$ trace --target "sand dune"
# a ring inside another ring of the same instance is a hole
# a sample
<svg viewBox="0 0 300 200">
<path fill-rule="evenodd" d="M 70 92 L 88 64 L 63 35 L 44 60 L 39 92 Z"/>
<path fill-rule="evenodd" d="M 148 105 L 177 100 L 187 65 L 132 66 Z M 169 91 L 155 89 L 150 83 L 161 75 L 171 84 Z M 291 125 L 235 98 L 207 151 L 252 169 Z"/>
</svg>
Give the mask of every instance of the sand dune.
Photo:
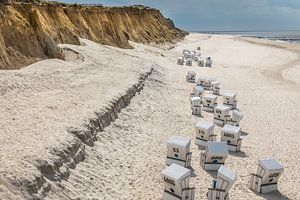
<svg viewBox="0 0 300 200">
<path fill-rule="evenodd" d="M 241 124 L 244 139 L 241 153 L 230 155 L 225 164 L 239 175 L 230 193 L 230 199 L 300 199 L 299 186 L 300 177 L 297 157 L 300 149 L 298 135 L 299 118 L 297 114 L 300 110 L 299 103 L 300 97 L 298 69 L 299 65 L 299 46 L 277 43 L 234 36 L 192 34 L 170 50 L 132 43 L 135 49 L 127 50 L 104 46 L 83 40 L 86 45 L 80 46 L 63 45 L 83 55 L 85 60 L 81 63 L 46 60 L 19 71 L 9 72 L 1 72 L 1 115 L 2 137 L 0 155 L 4 161 L 0 167 L 0 196 L 4 199 L 24 199 L 24 193 L 20 194 L 20 186 L 12 187 L 10 180 L 32 180 L 30 176 L 41 173 L 37 168 L 37 160 L 53 161 L 54 149 L 58 149 L 80 139 L 66 131 L 69 126 L 79 128 L 92 116 L 94 111 L 102 109 L 110 101 L 136 82 L 140 74 L 149 71 L 153 64 L 153 73 L 147 79 L 143 90 L 132 99 L 130 105 L 123 109 L 114 123 L 97 133 L 97 141 L 93 141 L 91 145 L 80 143 L 84 148 L 84 160 L 77 162 L 75 168 L 67 168 L 69 175 L 56 181 L 44 177 L 50 190 L 45 194 L 46 199 L 161 199 L 163 184 L 160 175 L 166 156 L 166 140 L 172 135 L 184 135 L 195 139 L 194 126 L 200 119 L 191 115 L 189 94 L 193 85 L 184 81 L 187 70 L 195 70 L 198 75 L 214 76 L 220 81 L 222 89 L 236 91 L 238 100 L 238 107 L 246 114 Z M 279 192 L 259 196 L 248 189 L 249 174 L 256 171 L 257 159 L 272 157 L 277 159 L 286 167 L 279 184 Z M 214 58 L 214 68 L 204 68 L 179 66 L 175 64 L 183 48 L 192 49 L 201 46 L 203 53 Z M 196 176 L 191 179 L 196 189 L 196 199 L 206 199 L 205 195 L 214 175 L 203 170 L 199 163 L 199 150 L 192 144 L 193 158 L 192 163 Z M 212 114 L 204 112 L 203 117 L 210 122 L 213 118 Z M 214 131 L 220 134 L 220 126 Z"/>
</svg>

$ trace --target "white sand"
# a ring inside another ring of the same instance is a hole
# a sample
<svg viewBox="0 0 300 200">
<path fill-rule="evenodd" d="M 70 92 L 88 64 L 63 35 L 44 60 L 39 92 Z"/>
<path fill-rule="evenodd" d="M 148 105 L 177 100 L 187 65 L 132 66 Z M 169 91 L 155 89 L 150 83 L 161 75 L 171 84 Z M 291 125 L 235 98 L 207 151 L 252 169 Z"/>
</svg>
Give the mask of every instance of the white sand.
<svg viewBox="0 0 300 200">
<path fill-rule="evenodd" d="M 111 99 L 121 93 L 132 84 L 136 82 L 139 73 L 148 71 L 153 61 L 154 52 L 156 66 L 152 75 L 146 82 L 144 90 L 132 100 L 131 104 L 120 113 L 119 118 L 103 132 L 98 133 L 98 140 L 93 147 L 86 146 L 86 158 L 73 169 L 69 178 L 61 183 L 51 182 L 51 189 L 46 199 L 160 199 L 163 191 L 163 183 L 159 174 L 163 168 L 166 155 L 166 140 L 173 135 L 185 135 L 195 139 L 194 126 L 199 118 L 192 116 L 188 97 L 193 84 L 185 83 L 186 71 L 193 69 L 200 75 L 214 76 L 220 81 L 222 89 L 236 91 L 238 100 L 238 107 L 246 114 L 241 124 L 244 135 L 241 153 L 229 156 L 225 164 L 239 175 L 230 193 L 230 199 L 300 199 L 300 166 L 298 162 L 300 143 L 298 138 L 300 121 L 297 115 L 300 109 L 299 46 L 231 36 L 191 34 L 175 48 L 169 51 L 133 43 L 135 50 L 125 50 L 103 46 L 84 40 L 87 46 L 77 46 L 64 45 L 77 51 L 84 56 L 83 63 L 81 57 L 69 52 L 70 59 L 77 62 L 66 62 L 55 60 L 40 62 L 20 71 L 0 72 L 1 109 L 1 143 L 0 156 L 2 163 L 0 167 L 0 185 L 8 177 L 12 179 L 29 176 L 33 173 L 39 173 L 32 164 L 35 159 L 50 159 L 51 149 L 60 147 L 75 137 L 66 131 L 66 127 L 78 127 L 96 110 L 101 109 Z M 249 174 L 256 171 L 258 158 L 275 157 L 286 167 L 279 183 L 279 192 L 263 195 L 258 195 L 248 189 Z M 175 63 L 183 48 L 193 49 L 200 45 L 204 54 L 213 58 L 214 68 L 205 68 L 178 66 Z M 192 178 L 192 183 L 196 188 L 196 199 L 205 199 L 205 195 L 214 175 L 203 170 L 199 164 L 199 152 L 194 144 L 192 144 L 193 158 L 192 165 L 197 176 Z M 212 114 L 204 112 L 204 119 L 212 121 Z M 1 185 L 0 196 L 8 192 L 6 187 Z M 10 191 L 13 198 L 18 195 L 14 191 Z M 220 128 L 216 127 L 215 132 L 220 134 Z"/>
</svg>

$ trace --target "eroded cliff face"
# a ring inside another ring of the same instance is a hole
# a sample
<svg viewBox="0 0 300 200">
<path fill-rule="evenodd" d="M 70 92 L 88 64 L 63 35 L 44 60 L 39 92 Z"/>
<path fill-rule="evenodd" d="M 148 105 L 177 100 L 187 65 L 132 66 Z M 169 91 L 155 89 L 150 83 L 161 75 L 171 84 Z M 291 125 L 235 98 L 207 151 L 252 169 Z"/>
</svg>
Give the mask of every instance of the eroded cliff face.
<svg viewBox="0 0 300 200">
<path fill-rule="evenodd" d="M 184 37 L 186 33 L 176 28 L 170 20 L 163 17 L 161 13 L 157 10 L 140 6 L 111 8 L 101 7 L 70 5 L 46 3 L 26 3 L 22 2 L 6 3 L 0 1 L 0 69 L 18 69 L 24 66 L 45 58 L 58 58 L 63 59 L 63 55 L 61 51 L 56 45 L 60 43 L 79 44 L 79 37 L 89 39 L 104 44 L 116 46 L 123 48 L 132 48 L 129 44 L 128 40 L 144 43 L 154 42 L 156 43 L 173 42 Z"/>
</svg>

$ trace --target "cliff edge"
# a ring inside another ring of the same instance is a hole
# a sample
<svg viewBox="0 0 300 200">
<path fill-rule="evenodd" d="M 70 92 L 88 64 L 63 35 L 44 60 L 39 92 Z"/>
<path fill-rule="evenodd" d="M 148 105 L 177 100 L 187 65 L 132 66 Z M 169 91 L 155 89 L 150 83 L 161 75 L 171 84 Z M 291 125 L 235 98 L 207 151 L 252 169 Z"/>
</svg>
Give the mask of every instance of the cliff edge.
<svg viewBox="0 0 300 200">
<path fill-rule="evenodd" d="M 16 1 L 0 0 L 0 69 L 17 69 L 43 59 L 50 58 L 64 59 L 62 51 L 57 45 L 61 43 L 74 44 L 80 44 L 79 38 L 85 38 L 100 43 L 125 48 L 131 48 L 128 41 L 129 40 L 142 43 L 148 43 L 152 42 L 157 43 L 174 42 L 183 38 L 187 33 L 176 28 L 171 20 L 165 18 L 158 10 L 142 6 L 120 7 L 105 7 L 98 5 L 72 5 L 60 3 L 52 3 L 40 1 Z"/>
</svg>

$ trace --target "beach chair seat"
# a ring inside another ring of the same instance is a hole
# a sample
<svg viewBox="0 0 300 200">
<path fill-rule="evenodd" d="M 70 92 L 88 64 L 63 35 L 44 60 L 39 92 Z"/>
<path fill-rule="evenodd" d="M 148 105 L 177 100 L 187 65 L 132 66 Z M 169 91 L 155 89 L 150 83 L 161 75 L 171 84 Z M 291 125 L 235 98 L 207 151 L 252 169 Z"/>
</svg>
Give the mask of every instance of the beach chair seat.
<svg viewBox="0 0 300 200">
<path fill-rule="evenodd" d="M 205 61 L 204 63 L 204 59 L 200 58 L 198 60 L 198 66 L 200 67 L 204 67 Z"/>
<path fill-rule="evenodd" d="M 201 152 L 200 157 L 200 164 L 203 169 L 208 170 L 217 171 L 223 164 L 224 166 L 225 161 L 229 154 L 228 152 L 228 148 L 225 142 L 208 141 L 206 147 L 205 152 Z"/>
<path fill-rule="evenodd" d="M 184 58 L 182 57 L 178 57 L 177 62 L 178 65 L 183 65 L 184 63 Z"/>
<path fill-rule="evenodd" d="M 252 173 L 251 174 L 249 188 L 254 191 L 262 194 L 267 193 L 278 190 L 278 181 L 280 177 L 284 170 L 283 166 L 277 161 L 274 159 L 263 159 L 258 161 L 258 169 L 256 174 Z"/>
<path fill-rule="evenodd" d="M 239 126 L 241 120 L 243 119 L 244 115 L 242 112 L 236 109 L 232 111 L 232 115 L 231 117 L 227 119 L 226 124 L 228 124 L 234 126 Z"/>
<path fill-rule="evenodd" d="M 210 122 L 201 120 L 203 121 L 198 122 L 195 127 L 196 138 L 195 139 L 195 143 L 198 147 L 198 149 L 205 149 L 208 141 L 215 141 L 218 135 L 214 134 L 214 124 Z"/>
<path fill-rule="evenodd" d="M 229 196 L 228 194 L 230 189 L 233 185 L 236 179 L 236 174 L 229 169 L 224 166 L 221 166 L 218 171 L 217 178 L 217 180 L 213 180 L 212 188 L 209 188 L 207 194 L 208 200 L 229 200 Z"/>
<path fill-rule="evenodd" d="M 240 151 L 241 147 L 242 140 L 241 137 L 241 129 L 238 127 L 226 124 L 221 130 L 221 140 L 222 142 L 226 142 L 228 146 L 228 150 L 231 151 L 236 152 Z"/>
<path fill-rule="evenodd" d="M 195 188 L 189 186 L 191 170 L 183 167 L 176 164 L 173 164 L 164 169 L 161 174 L 164 182 L 164 185 L 163 200 L 194 200 L 195 196 Z"/>
<path fill-rule="evenodd" d="M 193 58 L 189 57 L 187 58 L 185 64 L 186 62 L 186 66 L 192 66 L 193 64 Z"/>
<path fill-rule="evenodd" d="M 202 106 L 193 106 L 192 109 L 192 115 L 201 116 L 202 110 Z"/>
<path fill-rule="evenodd" d="M 197 86 L 202 86 L 204 89 L 207 79 L 207 77 L 205 76 L 200 76 L 197 81 Z"/>
<path fill-rule="evenodd" d="M 186 82 L 195 83 L 196 77 L 196 73 L 193 71 L 188 71 L 188 72 L 186 76 Z"/>
<path fill-rule="evenodd" d="M 236 93 L 227 91 L 223 93 L 223 105 L 227 106 L 234 110 L 235 109 L 237 108 Z"/>
<path fill-rule="evenodd" d="M 193 91 L 192 94 L 193 92 L 195 96 L 200 97 L 202 98 L 204 94 L 205 90 L 202 86 L 199 86 L 197 85 L 193 87 Z"/>
<path fill-rule="evenodd" d="M 216 82 L 216 78 L 212 77 L 206 77 L 205 85 L 204 86 L 205 90 L 211 90 L 212 86 L 212 84 L 210 83 L 215 82 Z"/>
<path fill-rule="evenodd" d="M 166 165 L 170 165 L 174 163 L 183 167 L 190 168 L 191 166 L 192 153 L 190 151 L 190 146 L 191 140 L 188 138 L 180 136 L 173 136 L 175 137 L 171 137 L 167 142 L 167 154 Z"/>
<path fill-rule="evenodd" d="M 203 96 L 203 101 L 202 99 L 203 105 L 203 110 L 209 112 L 213 112 L 215 107 L 217 106 L 217 96 L 215 95 L 209 94 L 207 94 Z"/>
<path fill-rule="evenodd" d="M 220 83 L 218 81 L 214 81 L 212 82 L 211 83 L 211 90 L 212 90 L 214 95 L 219 95 L 220 93 Z"/>
<path fill-rule="evenodd" d="M 223 105 L 217 105 L 214 109 L 214 123 L 220 126 L 224 126 L 231 117 L 230 113 L 229 115 L 231 109 L 230 108 L 230 107 Z"/>
<path fill-rule="evenodd" d="M 207 57 L 205 60 L 205 67 L 212 67 L 212 62 L 213 64 L 211 57 Z"/>
</svg>

